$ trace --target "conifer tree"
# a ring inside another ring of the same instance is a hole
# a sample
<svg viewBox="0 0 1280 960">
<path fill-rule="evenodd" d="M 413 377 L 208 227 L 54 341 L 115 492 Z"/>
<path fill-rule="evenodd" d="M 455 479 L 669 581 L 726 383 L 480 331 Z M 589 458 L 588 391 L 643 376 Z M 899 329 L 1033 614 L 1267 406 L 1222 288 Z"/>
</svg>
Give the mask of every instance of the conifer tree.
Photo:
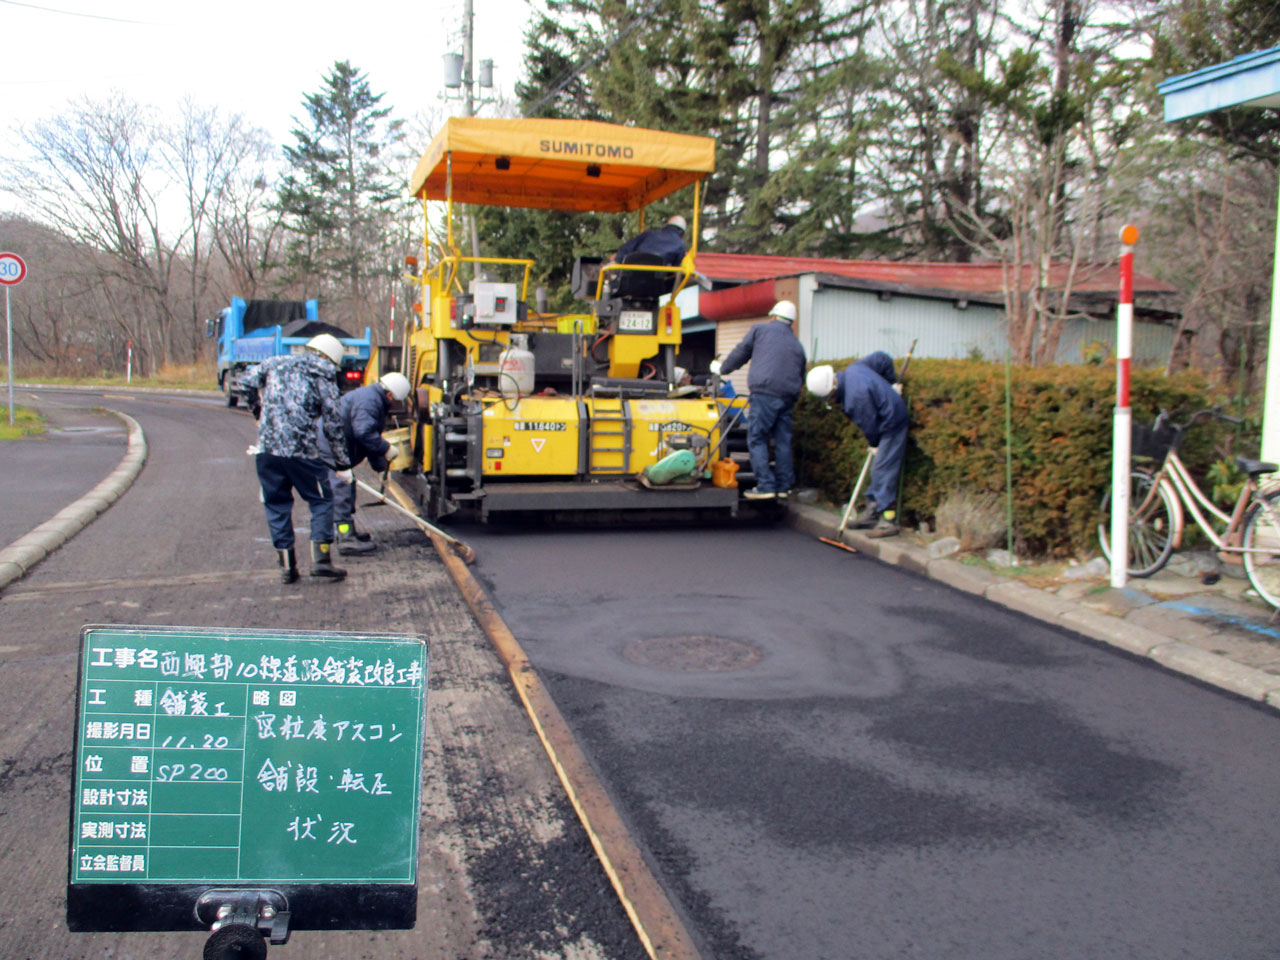
<svg viewBox="0 0 1280 960">
<path fill-rule="evenodd" d="M 305 296 L 322 295 L 326 300 L 326 319 L 339 325 L 348 324 L 355 332 L 375 323 L 375 300 L 381 292 L 374 281 L 387 277 L 389 234 L 395 205 L 404 203 L 402 189 L 386 167 L 391 145 L 401 137 L 401 121 L 390 119 L 390 108 L 379 105 L 384 95 L 372 93 L 366 76 L 346 61 L 337 61 L 319 91 L 304 96 L 305 118 L 293 132 L 294 143 L 283 148 L 290 167 L 280 189 L 278 203 L 291 233 L 287 259 L 289 277 Z"/>
</svg>

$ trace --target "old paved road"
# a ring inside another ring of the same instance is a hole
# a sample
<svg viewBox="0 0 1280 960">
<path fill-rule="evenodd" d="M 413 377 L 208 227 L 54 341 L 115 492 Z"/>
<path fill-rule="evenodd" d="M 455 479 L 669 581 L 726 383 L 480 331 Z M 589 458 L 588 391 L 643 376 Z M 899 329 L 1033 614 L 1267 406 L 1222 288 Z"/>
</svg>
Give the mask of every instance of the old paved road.
<svg viewBox="0 0 1280 960">
<path fill-rule="evenodd" d="M 1089 958 L 1093 960 L 1264 960 L 1280 950 L 1280 763 L 1280 716 L 933 582 L 821 544 L 790 529 L 502 530 L 468 534 L 480 557 L 477 569 L 638 833 L 711 957 L 774 960 Z"/>
<path fill-rule="evenodd" d="M 278 584 L 251 464 L 243 453 L 255 430 L 246 414 L 188 398 L 109 396 L 42 391 L 36 400 L 23 390 L 16 400 L 57 410 L 57 423 L 107 424 L 92 407 L 121 409 L 141 422 L 151 448 L 146 466 L 126 495 L 55 554 L 0 594 L 0 956 L 4 960 L 92 958 L 186 960 L 201 955 L 201 934 L 70 934 L 63 923 L 78 630 L 87 622 L 348 630 L 425 634 L 431 658 L 424 783 L 418 925 L 415 930 L 378 933 L 297 933 L 287 946 L 271 948 L 271 956 L 332 960 L 523 960 L 564 956 L 579 960 L 642 960 L 644 954 L 495 656 L 424 538 L 383 509 L 363 513 L 386 547 L 380 555 L 350 562 L 351 576 L 344 585 L 302 583 L 287 589 Z M 71 456 L 49 465 L 52 503 L 39 489 L 0 505 L 9 512 L 18 498 L 30 529 L 75 496 L 96 484 L 125 453 L 121 430 L 113 447 L 102 439 L 109 432 L 92 434 L 103 463 Z"/>
</svg>

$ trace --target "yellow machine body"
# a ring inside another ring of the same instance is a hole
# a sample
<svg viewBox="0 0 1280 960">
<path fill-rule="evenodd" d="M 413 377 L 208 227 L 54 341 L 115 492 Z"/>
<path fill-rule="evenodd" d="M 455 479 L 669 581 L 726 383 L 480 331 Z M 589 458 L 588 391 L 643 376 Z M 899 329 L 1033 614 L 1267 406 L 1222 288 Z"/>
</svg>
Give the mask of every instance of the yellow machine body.
<svg viewBox="0 0 1280 960">
<path fill-rule="evenodd" d="M 492 477 L 587 477 L 599 480 L 639 474 L 669 454 L 669 437 L 695 432 L 718 444 L 722 401 L 709 398 L 650 399 L 588 398 L 577 404 L 570 398 L 529 397 L 520 400 L 514 409 L 499 401 L 483 409 L 484 475 Z"/>
<path fill-rule="evenodd" d="M 701 180 L 714 169 L 714 140 L 582 121 L 451 118 L 433 141 L 412 176 L 410 189 L 423 203 L 426 242 L 434 262 L 410 277 L 419 287 L 415 314 L 404 330 L 402 368 L 415 388 L 410 400 L 416 425 L 409 433 L 415 471 L 427 488 L 421 498 L 433 517 L 471 506 L 486 516 L 493 510 L 700 507 L 736 510 L 736 490 L 710 484 L 711 465 L 727 455 L 729 429 L 741 429 L 744 400 L 674 395 L 674 358 L 683 336 L 676 294 L 694 279 Z M 600 262 L 575 267 L 575 294 L 592 304 L 591 313 L 536 314 L 528 299 L 533 260 L 466 256 L 453 241 L 454 202 L 564 210 L 635 211 L 688 185 L 694 189 L 690 250 L 680 265 Z M 678 449 L 694 451 L 698 478 L 676 491 L 643 488 L 644 471 Z M 432 239 L 427 201 L 445 201 L 444 236 Z M 536 366 L 515 375 L 517 361 Z"/>
</svg>

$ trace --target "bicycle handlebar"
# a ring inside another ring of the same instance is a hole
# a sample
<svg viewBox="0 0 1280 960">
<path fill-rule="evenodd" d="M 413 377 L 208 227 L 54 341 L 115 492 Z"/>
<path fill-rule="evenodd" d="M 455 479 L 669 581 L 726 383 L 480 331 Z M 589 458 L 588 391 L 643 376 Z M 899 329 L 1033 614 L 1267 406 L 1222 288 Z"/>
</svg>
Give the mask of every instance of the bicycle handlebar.
<svg viewBox="0 0 1280 960">
<path fill-rule="evenodd" d="M 1222 413 L 1218 407 L 1199 410 L 1185 423 L 1181 424 L 1173 422 L 1169 413 L 1166 409 L 1161 409 L 1155 421 L 1154 428 L 1157 432 L 1162 428 L 1167 425 L 1179 430 L 1185 430 L 1202 419 L 1214 418 L 1229 423 L 1238 425 L 1244 423 L 1242 419 Z"/>
</svg>

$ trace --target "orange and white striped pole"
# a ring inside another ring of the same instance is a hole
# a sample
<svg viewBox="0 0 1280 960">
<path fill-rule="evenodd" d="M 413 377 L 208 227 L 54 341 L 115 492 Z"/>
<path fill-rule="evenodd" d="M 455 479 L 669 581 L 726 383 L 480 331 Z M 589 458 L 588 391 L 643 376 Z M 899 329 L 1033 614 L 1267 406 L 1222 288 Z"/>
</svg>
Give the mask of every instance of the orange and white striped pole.
<svg viewBox="0 0 1280 960">
<path fill-rule="evenodd" d="M 1133 257 L 1140 230 L 1134 225 L 1128 224 L 1121 229 L 1120 288 L 1117 309 L 1117 338 L 1116 343 L 1117 387 L 1116 404 L 1113 420 L 1113 457 L 1110 542 L 1111 546 L 1111 570 L 1110 585 L 1114 588 L 1124 588 L 1128 574 L 1128 552 L 1132 415 L 1130 404 L 1130 373 L 1133 320 Z"/>
</svg>

